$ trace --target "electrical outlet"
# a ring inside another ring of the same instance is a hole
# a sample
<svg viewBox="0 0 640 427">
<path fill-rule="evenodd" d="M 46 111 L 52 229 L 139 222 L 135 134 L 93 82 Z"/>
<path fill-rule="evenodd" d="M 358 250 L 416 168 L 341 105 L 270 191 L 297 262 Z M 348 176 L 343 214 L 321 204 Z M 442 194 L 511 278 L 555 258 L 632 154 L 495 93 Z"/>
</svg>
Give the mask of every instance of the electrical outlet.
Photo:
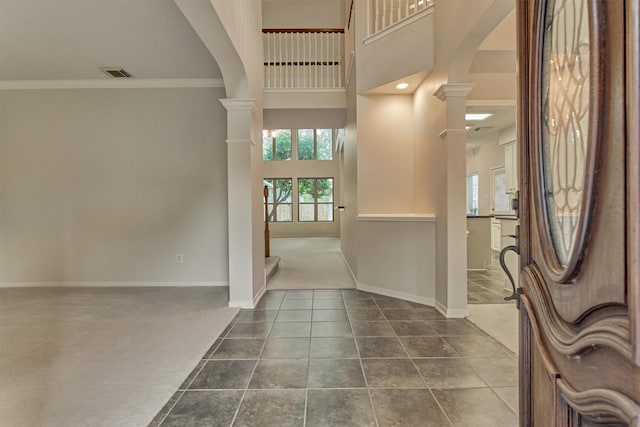
<svg viewBox="0 0 640 427">
<path fill-rule="evenodd" d="M 182 253 L 178 253 L 177 255 L 176 253 L 176 262 L 179 263 L 183 263 L 183 255 Z"/>
</svg>

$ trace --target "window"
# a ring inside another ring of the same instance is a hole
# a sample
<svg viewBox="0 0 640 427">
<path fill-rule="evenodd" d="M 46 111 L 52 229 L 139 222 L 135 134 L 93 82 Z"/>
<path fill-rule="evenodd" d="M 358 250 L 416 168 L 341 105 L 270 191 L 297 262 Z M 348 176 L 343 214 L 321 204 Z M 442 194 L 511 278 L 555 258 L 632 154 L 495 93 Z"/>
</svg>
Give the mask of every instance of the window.
<svg viewBox="0 0 640 427">
<path fill-rule="evenodd" d="M 268 178 L 264 180 L 264 184 L 269 189 L 267 198 L 269 217 L 269 222 L 292 222 L 292 178 Z"/>
<path fill-rule="evenodd" d="M 478 215 L 478 181 L 479 177 L 477 173 L 467 175 L 467 215 Z"/>
<path fill-rule="evenodd" d="M 263 130 L 263 159 L 268 161 L 275 160 L 291 160 L 292 156 L 292 148 L 291 135 L 292 133 L 290 129 L 278 129 L 276 130 Z"/>
<path fill-rule="evenodd" d="M 298 160 L 333 160 L 333 129 L 298 129 L 297 136 Z"/>
<path fill-rule="evenodd" d="M 298 181 L 298 198 L 299 202 L 298 209 L 298 222 L 333 221 L 333 178 L 300 178 Z"/>
</svg>

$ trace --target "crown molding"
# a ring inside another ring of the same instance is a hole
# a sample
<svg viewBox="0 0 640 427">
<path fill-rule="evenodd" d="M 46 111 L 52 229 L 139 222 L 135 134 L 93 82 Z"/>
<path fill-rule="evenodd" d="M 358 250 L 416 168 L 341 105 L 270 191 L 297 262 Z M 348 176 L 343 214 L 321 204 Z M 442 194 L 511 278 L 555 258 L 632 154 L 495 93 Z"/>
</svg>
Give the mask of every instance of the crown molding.
<svg viewBox="0 0 640 427">
<path fill-rule="evenodd" d="M 434 96 L 443 101 L 450 97 L 464 97 L 473 89 L 474 85 L 473 83 L 466 84 L 456 83 L 451 84 L 443 84 L 434 92 Z"/>
<path fill-rule="evenodd" d="M 0 90 L 24 90 L 59 89 L 121 89 L 144 88 L 224 88 L 224 79 L 133 79 L 97 79 L 73 80 L 0 80 Z"/>
<path fill-rule="evenodd" d="M 223 104 L 227 111 L 256 111 L 256 100 L 252 98 L 229 98 L 227 99 L 222 99 L 218 100 Z"/>
</svg>

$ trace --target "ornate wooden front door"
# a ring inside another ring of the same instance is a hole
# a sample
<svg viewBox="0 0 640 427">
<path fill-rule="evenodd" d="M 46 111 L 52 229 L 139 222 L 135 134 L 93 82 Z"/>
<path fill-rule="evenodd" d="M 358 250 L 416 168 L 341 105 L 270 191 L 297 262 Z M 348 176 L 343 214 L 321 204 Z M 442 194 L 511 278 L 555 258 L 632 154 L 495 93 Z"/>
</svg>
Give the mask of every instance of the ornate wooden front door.
<svg viewBox="0 0 640 427">
<path fill-rule="evenodd" d="M 517 0 L 519 35 L 519 72 L 520 212 L 521 295 L 520 314 L 520 421 L 522 426 L 548 427 L 553 426 L 631 425 L 640 427 L 640 246 L 639 125 L 639 0 Z"/>
</svg>

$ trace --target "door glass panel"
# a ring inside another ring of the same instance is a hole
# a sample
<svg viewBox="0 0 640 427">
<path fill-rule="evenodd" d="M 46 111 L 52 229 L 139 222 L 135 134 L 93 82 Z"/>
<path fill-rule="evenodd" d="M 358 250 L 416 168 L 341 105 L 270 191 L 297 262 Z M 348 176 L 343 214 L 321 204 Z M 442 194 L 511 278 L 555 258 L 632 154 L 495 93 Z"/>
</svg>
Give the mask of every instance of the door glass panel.
<svg viewBox="0 0 640 427">
<path fill-rule="evenodd" d="M 582 213 L 587 145 L 589 134 L 589 99 L 590 77 L 589 64 L 590 54 L 588 3 L 583 0 L 554 0 L 548 1 L 544 39 L 542 90 L 543 121 L 542 130 L 542 142 L 544 158 L 544 181 L 547 212 L 554 249 L 562 266 L 566 267 L 576 239 L 578 222 Z"/>
</svg>

